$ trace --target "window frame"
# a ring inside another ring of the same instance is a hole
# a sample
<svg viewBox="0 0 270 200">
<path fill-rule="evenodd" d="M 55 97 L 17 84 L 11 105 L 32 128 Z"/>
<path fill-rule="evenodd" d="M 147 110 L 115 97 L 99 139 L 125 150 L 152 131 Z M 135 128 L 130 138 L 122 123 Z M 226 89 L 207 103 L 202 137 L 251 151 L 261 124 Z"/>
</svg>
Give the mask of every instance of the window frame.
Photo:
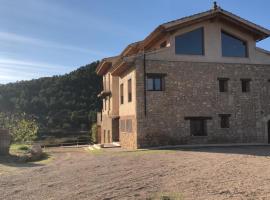
<svg viewBox="0 0 270 200">
<path fill-rule="evenodd" d="M 220 122 L 220 128 L 225 129 L 231 128 L 230 127 L 230 120 L 231 114 L 219 114 Z"/>
<path fill-rule="evenodd" d="M 124 104 L 124 85 L 122 82 L 120 85 L 120 105 Z"/>
<path fill-rule="evenodd" d="M 147 73 L 146 76 L 146 90 L 149 91 L 164 91 L 165 89 L 165 78 L 166 74 L 158 73 Z M 151 79 L 152 79 L 153 89 L 149 89 L 148 86 L 148 80 Z M 160 80 L 160 89 L 156 89 L 156 84 L 155 80 Z"/>
<path fill-rule="evenodd" d="M 251 79 L 247 78 L 240 79 L 241 81 L 241 89 L 242 93 L 247 93 L 251 92 Z M 246 84 L 244 88 L 243 86 L 245 85 L 242 84 L 247 83 L 247 86 Z M 246 88 L 245 90 L 243 89 Z"/>
<path fill-rule="evenodd" d="M 189 120 L 190 131 L 190 135 L 193 137 L 207 137 L 208 135 L 207 122 L 208 120 L 212 120 L 212 117 L 202 116 L 191 117 L 193 116 L 189 117 L 184 117 L 185 120 Z M 192 128 L 193 121 L 194 122 L 196 121 L 198 122 L 199 120 L 202 124 L 200 125 L 203 125 L 203 132 L 202 130 L 203 134 L 201 135 L 197 135 L 193 134 L 193 129 L 195 128 Z"/>
<path fill-rule="evenodd" d="M 227 58 L 249 58 L 249 52 L 248 41 L 244 39 L 243 39 L 240 37 L 228 32 L 228 31 L 221 29 L 221 30 L 220 34 L 221 33 L 220 37 L 221 41 L 221 53 L 222 57 Z M 223 55 L 223 47 L 222 34 L 224 34 L 228 36 L 241 41 L 245 43 L 245 55 L 244 57 L 240 56 L 227 56 Z"/>
<path fill-rule="evenodd" d="M 229 90 L 229 78 L 217 78 L 219 86 L 219 92 L 222 93 L 227 93 Z M 221 83 L 225 84 L 222 86 L 224 87 L 220 87 L 223 85 Z"/>
<path fill-rule="evenodd" d="M 132 102 L 132 79 L 130 79 L 132 78 L 128 79 L 128 86 L 127 88 L 128 92 L 127 90 L 128 96 L 128 102 Z"/>
<path fill-rule="evenodd" d="M 174 47 L 175 52 L 175 55 L 184 56 L 205 56 L 205 33 L 204 26 L 200 27 L 199 27 L 186 32 L 180 34 L 175 36 L 174 39 L 175 49 Z M 201 29 L 202 29 L 201 39 L 202 41 L 202 50 L 201 54 L 184 53 L 177 53 L 176 46 L 176 39 L 177 37 L 182 36 L 186 34 L 190 33 L 197 30 Z"/>
</svg>

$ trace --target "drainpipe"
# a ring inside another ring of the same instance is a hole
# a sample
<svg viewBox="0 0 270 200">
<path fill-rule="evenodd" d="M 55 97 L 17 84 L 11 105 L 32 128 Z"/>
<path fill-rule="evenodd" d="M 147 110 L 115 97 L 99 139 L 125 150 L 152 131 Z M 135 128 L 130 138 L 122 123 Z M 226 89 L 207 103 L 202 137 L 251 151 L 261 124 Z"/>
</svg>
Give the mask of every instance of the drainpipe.
<svg viewBox="0 0 270 200">
<path fill-rule="evenodd" d="M 144 74 L 143 72 L 144 77 L 143 75 L 144 81 L 144 112 L 145 116 L 147 115 L 146 108 L 147 110 L 147 106 L 146 103 L 147 105 L 146 92 L 146 56 L 144 51 L 143 53 L 143 66 Z"/>
</svg>

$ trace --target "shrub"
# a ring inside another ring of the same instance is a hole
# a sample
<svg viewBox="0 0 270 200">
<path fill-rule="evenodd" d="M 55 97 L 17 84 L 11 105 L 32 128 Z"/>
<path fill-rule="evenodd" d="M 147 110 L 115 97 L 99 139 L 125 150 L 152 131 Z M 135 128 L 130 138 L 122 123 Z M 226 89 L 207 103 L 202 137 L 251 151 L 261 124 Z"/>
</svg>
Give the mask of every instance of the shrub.
<svg viewBox="0 0 270 200">
<path fill-rule="evenodd" d="M 34 141 L 37 137 L 37 133 L 39 128 L 37 123 L 35 119 L 32 117 L 28 117 L 24 114 L 12 114 L 8 115 L 3 113 L 0 113 L 0 126 L 4 128 L 9 129 L 12 137 L 13 142 L 20 143 L 30 142 Z"/>
<path fill-rule="evenodd" d="M 91 128 L 90 133 L 90 138 L 92 143 L 97 143 L 97 139 L 96 141 L 97 135 L 97 125 L 98 124 L 94 123 Z"/>
</svg>

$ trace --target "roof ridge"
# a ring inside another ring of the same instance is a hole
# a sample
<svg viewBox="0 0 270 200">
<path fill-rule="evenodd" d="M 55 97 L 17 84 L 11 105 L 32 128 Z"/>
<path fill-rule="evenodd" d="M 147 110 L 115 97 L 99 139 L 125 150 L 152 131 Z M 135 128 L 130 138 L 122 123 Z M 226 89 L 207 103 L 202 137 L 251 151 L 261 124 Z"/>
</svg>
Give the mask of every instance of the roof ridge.
<svg viewBox="0 0 270 200">
<path fill-rule="evenodd" d="M 166 22 L 161 24 L 160 26 L 167 25 L 167 24 L 182 20 L 189 18 L 194 17 L 198 15 L 201 15 L 207 13 L 214 10 L 211 9 L 206 11 L 201 12 L 191 15 L 183 17 L 173 20 Z"/>
</svg>

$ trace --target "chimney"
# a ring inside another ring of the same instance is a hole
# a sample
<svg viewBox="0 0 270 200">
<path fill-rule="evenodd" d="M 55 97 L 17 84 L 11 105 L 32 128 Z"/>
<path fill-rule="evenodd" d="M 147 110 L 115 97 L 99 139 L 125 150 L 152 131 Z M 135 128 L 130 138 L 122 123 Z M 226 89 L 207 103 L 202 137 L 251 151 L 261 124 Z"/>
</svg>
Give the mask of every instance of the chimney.
<svg viewBox="0 0 270 200">
<path fill-rule="evenodd" d="M 216 10 L 218 9 L 217 2 L 215 1 L 213 2 L 214 6 L 213 4 L 213 9 Z"/>
</svg>

